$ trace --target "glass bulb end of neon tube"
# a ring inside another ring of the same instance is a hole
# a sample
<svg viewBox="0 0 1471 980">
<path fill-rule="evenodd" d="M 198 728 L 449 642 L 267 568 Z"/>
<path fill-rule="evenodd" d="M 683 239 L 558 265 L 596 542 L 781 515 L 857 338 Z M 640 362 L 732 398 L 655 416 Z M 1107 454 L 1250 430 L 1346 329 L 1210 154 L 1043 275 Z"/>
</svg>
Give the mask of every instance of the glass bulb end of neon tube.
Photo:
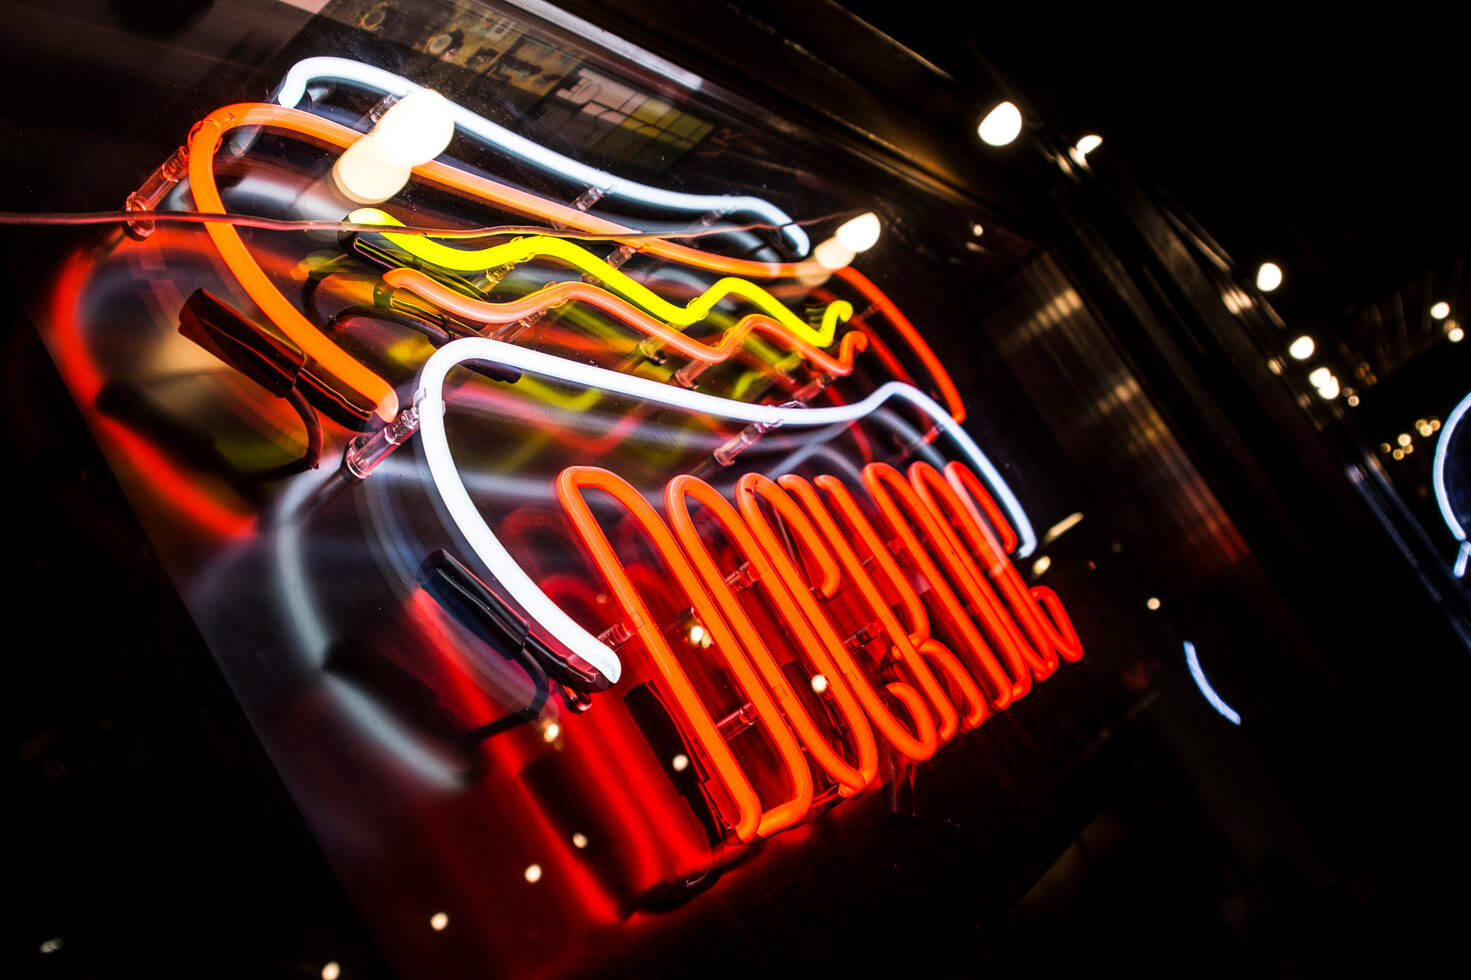
<svg viewBox="0 0 1471 980">
<path fill-rule="evenodd" d="M 361 482 L 395 449 L 409 438 L 419 428 L 420 420 L 416 405 L 409 405 L 396 418 L 373 433 L 360 435 L 350 441 L 344 453 L 342 470 L 354 480 Z"/>
<path fill-rule="evenodd" d="M 838 228 L 835 237 L 842 247 L 853 253 L 865 252 L 876 244 L 882 229 L 880 220 L 876 214 L 869 212 L 850 220 Z"/>
</svg>

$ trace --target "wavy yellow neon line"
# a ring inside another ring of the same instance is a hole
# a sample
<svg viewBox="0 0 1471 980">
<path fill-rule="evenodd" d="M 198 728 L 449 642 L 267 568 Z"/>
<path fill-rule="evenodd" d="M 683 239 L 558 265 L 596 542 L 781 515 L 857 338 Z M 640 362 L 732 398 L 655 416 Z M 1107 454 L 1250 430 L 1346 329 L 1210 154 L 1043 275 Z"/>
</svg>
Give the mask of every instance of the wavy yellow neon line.
<svg viewBox="0 0 1471 980">
<path fill-rule="evenodd" d="M 824 349 L 832 344 L 838 322 L 846 321 L 851 309 L 845 304 L 831 303 L 824 311 L 820 328 L 814 329 L 766 290 L 742 278 L 724 277 L 684 307 L 677 306 L 571 241 L 547 236 L 526 237 L 483 249 L 470 250 L 451 247 L 425 236 L 382 233 L 392 244 L 426 263 L 457 272 L 482 272 L 503 266 L 522 263 L 538 257 L 556 259 L 599 279 L 605 287 L 673 326 L 686 327 L 706 319 L 716 304 L 730 295 L 743 298 L 808 342 Z M 402 227 L 402 223 L 380 209 L 366 208 L 352 212 L 350 222 Z"/>
</svg>

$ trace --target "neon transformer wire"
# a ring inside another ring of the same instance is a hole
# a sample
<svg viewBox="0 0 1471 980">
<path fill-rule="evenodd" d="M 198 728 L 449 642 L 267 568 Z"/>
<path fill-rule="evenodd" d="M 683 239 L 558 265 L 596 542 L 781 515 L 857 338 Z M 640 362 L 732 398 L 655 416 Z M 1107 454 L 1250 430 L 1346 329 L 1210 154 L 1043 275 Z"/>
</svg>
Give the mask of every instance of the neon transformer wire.
<svg viewBox="0 0 1471 980">
<path fill-rule="evenodd" d="M 413 402 L 419 418 L 423 449 L 433 482 L 454 522 L 475 553 L 525 611 L 568 648 L 616 683 L 622 671 L 619 658 L 556 605 L 523 570 L 484 521 L 462 482 L 449 447 L 445 426 L 444 382 L 450 369 L 465 361 L 478 360 L 671 407 L 733 421 L 778 426 L 812 427 L 854 422 L 864 418 L 895 397 L 916 406 L 957 443 L 968 461 L 981 472 L 1004 506 L 1021 542 L 1017 555 L 1026 558 L 1036 546 L 1035 533 L 1021 505 L 985 453 L 941 406 L 913 386 L 892 380 L 861 400 L 844 406 L 804 408 L 750 404 L 619 373 L 485 338 L 464 338 L 439 348 L 424 365 Z"/>
</svg>

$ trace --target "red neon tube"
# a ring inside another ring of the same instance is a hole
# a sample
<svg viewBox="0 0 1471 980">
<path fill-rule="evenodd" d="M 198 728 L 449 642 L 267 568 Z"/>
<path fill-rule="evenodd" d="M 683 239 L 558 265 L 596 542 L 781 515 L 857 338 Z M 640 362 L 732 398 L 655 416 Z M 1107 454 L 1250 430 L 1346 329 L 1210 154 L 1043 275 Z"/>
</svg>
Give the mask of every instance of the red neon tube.
<svg viewBox="0 0 1471 980">
<path fill-rule="evenodd" d="M 758 583 L 786 623 L 801 623 L 801 614 L 740 515 L 712 486 L 692 476 L 682 475 L 670 481 L 665 490 L 666 508 L 671 525 L 718 603 L 735 630 L 810 755 L 839 785 L 840 796 L 852 796 L 863 790 L 877 774 L 876 743 L 862 709 L 832 664 L 824 657 L 812 657 L 813 666 L 828 679 L 828 686 L 851 732 L 860 758 L 856 768 L 835 751 L 794 693 L 768 645 L 719 570 L 695 526 L 688 506 L 691 499 L 705 506 L 749 563 Z"/>
<path fill-rule="evenodd" d="M 1030 691 L 1031 675 L 1015 646 L 1016 642 L 1009 630 L 982 619 L 988 635 L 1002 651 L 1013 673 L 1008 675 L 980 633 L 950 584 L 918 539 L 914 528 L 923 528 L 932 539 L 936 536 L 927 529 L 932 516 L 901 474 L 887 463 L 870 463 L 863 470 L 863 483 L 912 563 L 930 586 L 928 593 L 937 606 L 936 611 L 943 623 L 962 640 L 961 648 L 974 657 L 990 685 L 992 702 L 997 709 L 1004 709 Z M 904 517 L 900 502 L 913 517 L 914 525 Z"/>
<path fill-rule="evenodd" d="M 888 692 L 902 702 L 913 719 L 915 730 L 912 734 L 889 710 L 821 609 L 759 506 L 759 500 L 765 500 L 821 561 L 832 562 L 831 557 L 816 530 L 793 498 L 774 482 L 759 474 L 748 473 L 737 483 L 742 516 L 792 594 L 805 617 L 878 729 L 898 752 L 917 762 L 930 758 L 938 746 L 936 726 L 919 691 L 905 682 L 892 682 L 885 685 Z"/>
<path fill-rule="evenodd" d="M 658 550 L 667 556 L 678 551 L 672 535 L 652 507 L 631 485 L 605 469 L 579 465 L 562 471 L 557 480 L 557 495 L 591 555 L 630 620 L 680 711 L 675 715 L 694 745 L 699 746 L 739 812 L 733 829 L 740 841 L 749 842 L 757 834 L 763 813 L 759 798 L 662 634 L 583 496 L 583 487 L 603 490 L 629 511 L 653 540 L 664 539 Z M 727 640 L 721 649 L 743 660 L 720 616 L 697 585 L 690 596 L 693 604 L 697 598 L 703 599 L 702 622 Z M 694 581 L 694 572 L 681 557 L 679 564 L 689 580 Z M 810 801 L 810 773 L 807 793 Z"/>
</svg>

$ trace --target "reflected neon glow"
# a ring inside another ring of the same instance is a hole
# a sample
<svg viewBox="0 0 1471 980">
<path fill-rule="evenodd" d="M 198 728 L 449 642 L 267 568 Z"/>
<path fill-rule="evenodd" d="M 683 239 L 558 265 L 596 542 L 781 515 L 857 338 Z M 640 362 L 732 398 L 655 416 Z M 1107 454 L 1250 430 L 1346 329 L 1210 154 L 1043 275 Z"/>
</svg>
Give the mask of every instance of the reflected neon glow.
<svg viewBox="0 0 1471 980">
<path fill-rule="evenodd" d="M 1235 725 L 1239 726 L 1241 722 L 1240 714 L 1226 704 L 1214 690 L 1207 680 L 1200 665 L 1194 644 L 1187 640 L 1183 644 L 1188 668 L 1197 686 L 1216 711 Z"/>
<path fill-rule="evenodd" d="M 1459 544 L 1453 570 L 1457 579 L 1464 576 L 1471 553 L 1471 543 L 1468 538 L 1466 529 L 1458 519 L 1451 506 L 1447 490 L 1445 474 L 1449 444 L 1456 428 L 1471 407 L 1471 394 L 1468 394 L 1451 412 L 1442 427 L 1434 455 L 1433 470 L 1433 484 L 1436 500 L 1446 524 Z"/>
<path fill-rule="evenodd" d="M 749 215 L 780 230 L 789 247 L 799 256 L 806 256 L 811 241 L 787 213 L 764 199 L 748 196 L 688 194 L 654 187 L 628 180 L 576 161 L 517 134 L 461 106 L 451 103 L 454 124 L 466 133 L 507 154 L 578 183 L 600 190 L 603 196 L 687 214 Z M 427 90 L 408 79 L 360 62 L 332 57 L 312 57 L 297 63 L 285 75 L 271 100 L 294 109 L 305 99 L 308 85 L 317 80 L 344 82 L 376 93 L 401 97 Z"/>
</svg>

